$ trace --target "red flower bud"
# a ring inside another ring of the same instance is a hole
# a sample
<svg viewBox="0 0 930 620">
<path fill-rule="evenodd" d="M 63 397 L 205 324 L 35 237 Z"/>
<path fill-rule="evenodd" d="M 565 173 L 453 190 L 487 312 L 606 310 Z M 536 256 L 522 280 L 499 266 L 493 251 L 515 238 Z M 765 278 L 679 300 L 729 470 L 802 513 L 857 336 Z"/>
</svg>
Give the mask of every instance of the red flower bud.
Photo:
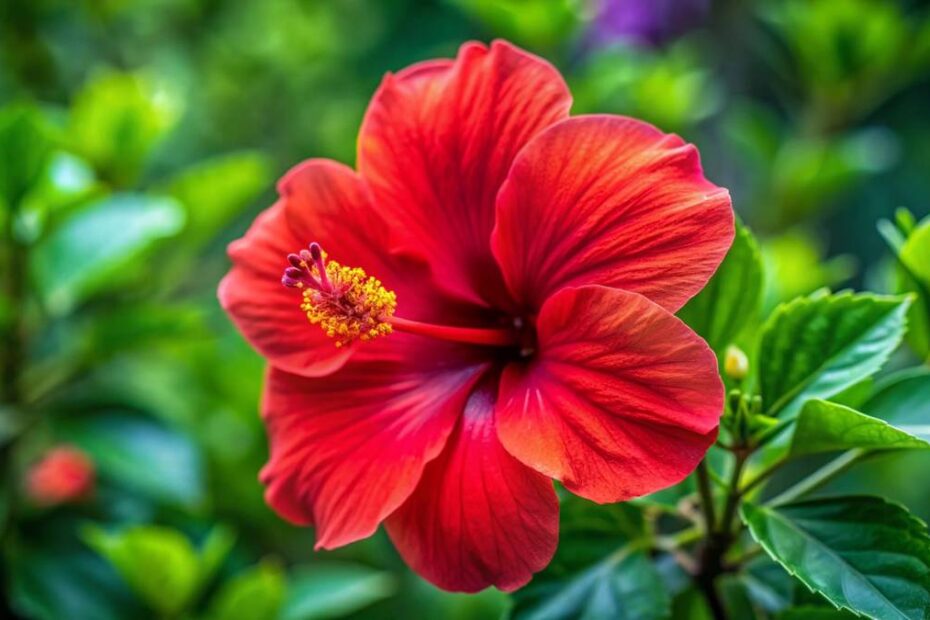
<svg viewBox="0 0 930 620">
<path fill-rule="evenodd" d="M 26 475 L 26 490 L 28 495 L 35 503 L 43 505 L 53 505 L 75 501 L 87 496 L 93 490 L 95 475 L 93 462 L 85 453 L 71 446 L 58 446 L 47 452 L 42 459 L 32 466 Z"/>
</svg>

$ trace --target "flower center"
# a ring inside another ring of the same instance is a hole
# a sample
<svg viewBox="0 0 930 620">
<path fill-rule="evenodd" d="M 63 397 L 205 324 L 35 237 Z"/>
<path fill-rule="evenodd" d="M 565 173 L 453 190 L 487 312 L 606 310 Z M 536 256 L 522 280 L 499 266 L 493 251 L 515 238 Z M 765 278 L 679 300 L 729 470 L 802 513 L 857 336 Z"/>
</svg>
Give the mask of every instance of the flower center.
<svg viewBox="0 0 930 620">
<path fill-rule="evenodd" d="M 363 269 L 349 267 L 328 259 L 318 243 L 311 243 L 308 250 L 288 255 L 290 266 L 285 271 L 281 282 L 286 286 L 301 289 L 303 298 L 301 306 L 311 324 L 320 326 L 326 335 L 335 340 L 335 346 L 341 347 L 357 339 L 365 341 L 392 333 L 391 319 L 396 307 L 396 295 L 386 289 L 378 279 L 367 275 Z"/>
<path fill-rule="evenodd" d="M 326 335 L 335 340 L 335 346 L 342 347 L 356 340 L 366 341 L 390 334 L 395 330 L 448 341 L 489 346 L 516 348 L 524 358 L 532 352 L 526 348 L 526 334 L 521 321 L 515 320 L 512 328 L 479 328 L 446 326 L 410 320 L 394 315 L 397 304 L 396 293 L 385 288 L 377 278 L 370 276 L 361 268 L 345 266 L 329 259 L 318 243 L 314 242 L 298 254 L 288 254 L 287 259 L 290 264 L 285 270 L 281 281 L 284 286 L 301 290 L 303 299 L 300 306 L 311 323 L 320 327 Z"/>
</svg>

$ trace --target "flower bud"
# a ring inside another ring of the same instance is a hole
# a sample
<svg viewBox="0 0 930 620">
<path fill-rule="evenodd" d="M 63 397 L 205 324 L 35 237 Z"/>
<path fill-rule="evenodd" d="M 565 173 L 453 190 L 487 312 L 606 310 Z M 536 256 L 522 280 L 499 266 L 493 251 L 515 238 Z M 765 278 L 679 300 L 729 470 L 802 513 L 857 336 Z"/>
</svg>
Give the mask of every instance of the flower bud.
<svg viewBox="0 0 930 620">
<path fill-rule="evenodd" d="M 743 380 L 747 376 L 749 369 L 749 361 L 747 356 L 742 350 L 735 346 L 731 345 L 726 348 L 724 363 L 724 372 L 730 378 L 739 381 Z"/>
<path fill-rule="evenodd" d="M 85 453 L 73 447 L 61 445 L 48 451 L 43 458 L 32 466 L 27 473 L 25 484 L 27 494 L 37 504 L 48 506 L 74 501 L 87 496 L 93 490 L 95 475 L 93 463 Z"/>
</svg>

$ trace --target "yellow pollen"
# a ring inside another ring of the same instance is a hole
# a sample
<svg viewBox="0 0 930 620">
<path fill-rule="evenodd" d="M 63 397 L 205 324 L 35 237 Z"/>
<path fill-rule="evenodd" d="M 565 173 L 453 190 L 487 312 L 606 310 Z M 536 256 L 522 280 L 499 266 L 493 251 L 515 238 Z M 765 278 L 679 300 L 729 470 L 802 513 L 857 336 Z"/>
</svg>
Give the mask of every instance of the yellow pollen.
<svg viewBox="0 0 930 620">
<path fill-rule="evenodd" d="M 394 292 L 387 290 L 377 278 L 368 276 L 363 269 L 344 266 L 335 261 L 327 260 L 324 269 L 332 290 L 318 290 L 308 287 L 303 287 L 301 308 L 306 314 L 311 324 L 318 325 L 326 335 L 335 340 L 335 346 L 340 347 L 357 340 L 367 341 L 390 334 L 393 330 L 390 321 L 396 307 L 396 296 Z M 315 277 L 319 277 L 318 269 L 313 265 L 312 272 Z"/>
</svg>

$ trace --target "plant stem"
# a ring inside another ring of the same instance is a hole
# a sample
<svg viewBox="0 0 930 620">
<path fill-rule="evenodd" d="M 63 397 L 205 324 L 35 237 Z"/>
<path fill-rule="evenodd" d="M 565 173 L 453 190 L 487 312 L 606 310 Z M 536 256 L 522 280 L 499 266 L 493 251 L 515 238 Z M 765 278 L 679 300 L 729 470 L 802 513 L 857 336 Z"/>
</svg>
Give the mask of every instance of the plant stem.
<svg viewBox="0 0 930 620">
<path fill-rule="evenodd" d="M 3 262 L 5 267 L 3 292 L 8 308 L 9 315 L 2 335 L 4 342 L 2 357 L 0 361 L 0 395 L 5 410 L 2 415 L 15 416 L 8 424 L 19 425 L 23 398 L 20 379 L 25 362 L 26 334 L 24 302 L 26 295 L 26 282 L 25 278 L 27 259 L 26 248 L 15 236 L 16 209 L 14 204 L 7 214 L 3 233 L 0 237 L 7 251 Z M 0 522 L 0 548 L 7 549 L 16 506 L 14 474 L 12 460 L 15 437 L 5 437 L 0 444 L 0 484 L 4 496 L 0 500 L 7 506 Z M 18 618 L 9 603 L 8 580 L 5 558 L 0 558 L 0 618 Z"/>
<path fill-rule="evenodd" d="M 831 461 L 808 477 L 800 481 L 767 502 L 768 505 L 780 505 L 790 502 L 819 488 L 844 471 L 856 462 L 870 453 L 861 449 L 852 449 Z"/>
<path fill-rule="evenodd" d="M 696 471 L 697 485 L 701 500 L 701 504 L 705 522 L 705 528 L 708 533 L 712 532 L 716 526 L 716 521 L 714 500 L 709 477 L 707 464 L 705 458 L 698 466 Z"/>
<path fill-rule="evenodd" d="M 734 455 L 734 468 L 731 477 L 723 514 L 720 524 L 719 532 L 730 537 L 732 536 L 733 525 L 739 503 L 741 497 L 740 490 L 743 471 L 749 456 L 748 451 L 737 451 Z"/>
<path fill-rule="evenodd" d="M 14 230 L 15 210 L 7 214 L 3 241 L 7 249 L 5 260 L 6 267 L 4 293 L 9 308 L 8 327 L 4 336 L 5 341 L 3 351 L 1 380 L 4 401 L 10 406 L 15 408 L 21 401 L 19 381 L 20 371 L 23 365 L 24 347 L 24 317 L 22 302 L 25 295 L 25 265 L 26 259 L 24 249 L 16 238 Z"/>
<path fill-rule="evenodd" d="M 733 526 L 740 499 L 740 489 L 743 470 L 751 452 L 743 448 L 736 448 L 734 452 L 734 462 L 722 515 L 714 528 L 708 530 L 708 536 L 700 553 L 698 568 L 695 578 L 695 583 L 703 591 L 713 616 L 717 620 L 727 620 L 726 611 L 716 586 L 717 578 L 727 570 L 723 561 L 724 556 L 733 542 L 735 536 Z M 698 479 L 700 487 L 700 473 Z"/>
</svg>

